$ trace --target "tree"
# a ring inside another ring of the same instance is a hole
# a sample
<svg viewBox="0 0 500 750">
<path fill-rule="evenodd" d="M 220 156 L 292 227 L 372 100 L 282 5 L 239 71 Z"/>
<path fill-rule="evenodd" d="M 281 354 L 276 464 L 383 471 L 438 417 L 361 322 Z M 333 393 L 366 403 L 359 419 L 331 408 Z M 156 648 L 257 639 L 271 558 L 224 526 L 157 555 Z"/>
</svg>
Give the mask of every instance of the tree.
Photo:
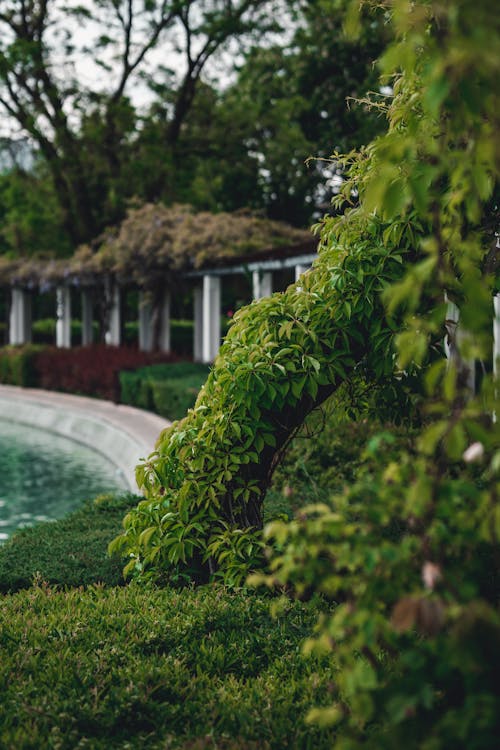
<svg viewBox="0 0 500 750">
<path fill-rule="evenodd" d="M 68 255 L 71 251 L 71 243 L 61 228 L 62 219 L 59 205 L 53 191 L 51 181 L 40 163 L 34 171 L 28 171 L 19 167 L 0 175 L 0 254 L 5 253 L 17 256 L 36 255 L 48 257 Z"/>
<path fill-rule="evenodd" d="M 288 45 L 253 51 L 239 74 L 237 85 L 228 95 L 229 104 L 234 106 L 234 99 L 239 100 L 243 111 L 252 114 L 247 120 L 253 125 L 246 139 L 251 151 L 260 163 L 260 188 L 265 209 L 274 218 L 292 220 L 302 225 L 328 208 L 333 187 L 325 182 L 335 172 L 333 165 L 324 161 L 334 150 L 345 152 L 367 143 L 385 127 L 385 121 L 375 109 L 356 102 L 379 86 L 375 62 L 383 50 L 389 31 L 382 12 L 374 11 L 364 14 L 358 38 L 347 39 L 342 30 L 343 3 L 326 3 L 322 1 L 302 3 L 300 20 Z"/>
<path fill-rule="evenodd" d="M 89 240 L 123 215 L 126 192 L 122 180 L 138 119 L 130 100 L 131 86 L 140 78 L 164 97 L 163 145 L 166 152 L 176 144 L 208 61 L 230 41 L 275 27 L 268 0 L 188 1 L 95 0 L 84 5 L 71 2 L 62 6 L 53 0 L 4 0 L 0 12 L 0 106 L 34 141 L 49 170 L 63 218 L 63 227 L 74 244 Z M 184 69 L 177 75 L 165 65 L 152 66 L 152 52 L 161 49 L 168 63 Z M 93 82 L 84 82 L 91 69 L 104 72 L 104 84 L 95 76 Z M 82 29 L 86 34 L 86 43 L 80 43 Z"/>
<path fill-rule="evenodd" d="M 130 557 L 128 572 L 191 570 L 203 564 L 228 583 L 241 583 L 249 567 L 258 565 L 260 506 L 268 477 L 287 440 L 307 412 L 341 384 L 362 377 L 409 389 L 418 406 L 419 428 L 400 446 L 390 431 L 367 443 L 365 468 L 352 486 L 323 506 L 307 508 L 292 523 L 276 522 L 267 530 L 271 571 L 252 580 L 299 593 L 318 591 L 331 601 L 306 648 L 331 653 L 338 670 L 330 706 L 312 710 L 308 719 L 323 726 L 338 724 L 335 748 L 491 748 L 497 740 L 500 702 L 498 683 L 500 628 L 498 601 L 500 539 L 498 385 L 486 372 L 475 394 L 468 385 L 472 360 L 491 361 L 492 294 L 499 292 L 497 230 L 500 164 L 498 70 L 500 55 L 500 21 L 491 0 L 395 0 L 386 4 L 395 36 L 381 59 L 381 70 L 392 82 L 394 94 L 387 108 L 389 130 L 357 154 L 335 155 L 347 177 L 338 201 L 352 204 L 343 214 L 322 221 L 320 261 L 298 286 L 241 310 L 193 412 L 160 435 L 156 452 L 137 471 L 148 497 L 125 520 L 125 534 L 114 546 L 123 545 Z M 452 299 L 461 311 L 457 329 L 447 311 Z M 442 353 L 445 336 L 452 354 L 447 360 Z"/>
<path fill-rule="evenodd" d="M 202 110 L 192 109 L 193 116 L 179 143 L 183 164 L 188 162 L 193 202 L 205 208 L 231 210 L 245 205 L 262 209 L 271 217 L 303 226 L 328 205 L 333 188 L 326 185 L 327 174 L 334 171 L 330 162 L 324 161 L 334 149 L 348 151 L 368 142 L 385 127 L 385 118 L 364 105 L 353 103 L 352 98 L 364 98 L 371 89 L 378 88 L 378 77 L 374 63 L 383 48 L 388 31 L 382 13 L 370 13 L 363 19 L 362 32 L 357 40 L 349 40 L 342 33 L 342 5 L 337 3 L 292 3 L 297 15 L 288 40 L 267 47 L 255 46 L 246 56 L 233 85 L 221 92 L 208 92 Z"/>
</svg>

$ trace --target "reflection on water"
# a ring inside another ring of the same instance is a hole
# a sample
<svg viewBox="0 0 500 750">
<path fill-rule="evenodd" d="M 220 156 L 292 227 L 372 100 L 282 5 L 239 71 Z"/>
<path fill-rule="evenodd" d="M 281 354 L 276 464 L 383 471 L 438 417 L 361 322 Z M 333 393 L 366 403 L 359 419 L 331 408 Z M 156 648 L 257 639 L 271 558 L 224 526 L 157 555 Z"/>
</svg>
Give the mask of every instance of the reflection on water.
<svg viewBox="0 0 500 750">
<path fill-rule="evenodd" d="M 118 470 L 102 456 L 87 447 L 45 431 L 16 424 L 0 419 L 0 542 L 8 538 L 15 529 L 31 525 L 35 522 L 58 519 L 77 507 L 85 500 L 107 491 L 124 490 L 125 484 Z"/>
</svg>

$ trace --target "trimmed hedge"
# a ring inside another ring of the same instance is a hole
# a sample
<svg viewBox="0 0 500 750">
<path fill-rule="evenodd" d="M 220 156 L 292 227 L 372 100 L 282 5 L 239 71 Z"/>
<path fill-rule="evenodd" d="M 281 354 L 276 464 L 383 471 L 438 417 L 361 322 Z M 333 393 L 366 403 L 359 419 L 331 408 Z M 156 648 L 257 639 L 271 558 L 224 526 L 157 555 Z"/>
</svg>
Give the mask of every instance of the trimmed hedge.
<svg viewBox="0 0 500 750">
<path fill-rule="evenodd" d="M 35 526 L 17 531 L 0 549 L 0 592 L 13 592 L 30 586 L 35 578 L 40 578 L 49 583 L 67 586 L 78 586 L 101 582 L 110 585 L 122 585 L 122 562 L 107 556 L 107 546 L 110 540 L 120 529 L 123 515 L 141 499 L 131 494 L 125 494 L 120 496 L 104 495 L 86 503 L 62 520 L 40 523 Z"/>
<path fill-rule="evenodd" d="M 2 716 L 0 723 L 0 747 L 21 750 L 49 748 L 64 750 L 87 747 L 97 750 L 113 748 L 184 749 L 278 750 L 289 748 L 322 750 L 331 747 L 334 732 L 309 727 L 303 719 L 311 703 L 327 703 L 336 671 L 321 658 L 304 658 L 300 652 L 301 641 L 313 625 L 318 611 L 313 604 L 289 604 L 276 620 L 269 615 L 269 599 L 245 593 L 231 594 L 218 586 L 179 590 L 132 586 L 108 589 L 101 586 L 59 592 L 42 583 L 26 591 L 4 597 L 0 614 L 0 673 Z"/>
<path fill-rule="evenodd" d="M 114 347 L 101 344 L 94 344 L 89 346 L 68 349 L 31 345 L 19 347 L 3 347 L 0 351 L 0 382 L 27 387 L 35 387 L 81 394 L 113 400 L 119 400 L 119 379 L 118 375 L 121 370 L 135 368 L 158 362 L 174 362 L 178 358 L 170 353 L 148 353 L 125 347 Z"/>
<path fill-rule="evenodd" d="M 134 371 L 123 371 L 119 373 L 120 387 L 120 402 L 153 411 L 169 419 L 174 420 L 182 418 L 195 403 L 197 395 L 209 372 L 209 366 L 198 363 L 183 362 L 170 364 L 161 364 L 144 367 Z"/>
<path fill-rule="evenodd" d="M 0 383 L 28 387 L 36 387 L 39 382 L 39 375 L 37 363 L 38 355 L 43 351 L 44 347 L 36 345 L 26 345 L 22 347 L 14 346 L 7 346 L 0 348 Z"/>
<path fill-rule="evenodd" d="M 170 333 L 171 349 L 177 354 L 187 357 L 191 357 L 193 353 L 193 339 L 194 323 L 192 320 L 179 319 L 170 321 Z M 132 345 L 137 344 L 139 333 L 139 328 L 138 321 L 126 321 L 124 328 L 124 340 L 127 345 Z"/>
<path fill-rule="evenodd" d="M 33 322 L 32 327 L 33 341 L 38 344 L 54 345 L 56 337 L 56 318 L 43 318 Z M 75 319 L 71 321 L 71 340 L 76 343 L 81 341 L 82 325 L 81 320 Z M 99 335 L 99 325 L 97 321 L 93 321 L 93 327 L 94 339 L 97 340 Z"/>
</svg>

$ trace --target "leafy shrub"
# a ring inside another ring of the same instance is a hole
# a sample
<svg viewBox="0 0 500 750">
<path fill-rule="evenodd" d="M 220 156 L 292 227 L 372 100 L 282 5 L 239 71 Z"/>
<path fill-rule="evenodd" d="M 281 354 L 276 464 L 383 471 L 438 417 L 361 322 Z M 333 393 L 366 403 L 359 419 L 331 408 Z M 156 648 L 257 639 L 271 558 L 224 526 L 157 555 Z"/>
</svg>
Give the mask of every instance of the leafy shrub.
<svg viewBox="0 0 500 750">
<path fill-rule="evenodd" d="M 190 362 L 152 365 L 133 371 L 126 371 L 120 372 L 120 401 L 144 409 L 151 410 L 169 419 L 181 419 L 194 404 L 198 393 L 209 371 L 208 366 Z"/>
<path fill-rule="evenodd" d="M 119 748 L 223 748 L 230 750 L 280 750 L 285 747 L 300 750 L 327 750 L 335 733 L 305 726 L 304 715 L 311 701 L 326 703 L 336 670 L 321 658 L 303 659 L 298 646 L 316 618 L 317 608 L 293 603 L 275 620 L 270 617 L 268 598 L 231 593 L 217 586 L 178 590 L 132 586 L 116 588 L 93 587 L 59 592 L 40 581 L 34 588 L 3 598 L 0 616 L 2 718 L 0 722 L 0 745 L 5 748 L 56 747 L 65 750 L 87 746 L 97 750 Z"/>
<path fill-rule="evenodd" d="M 338 670 L 333 705 L 326 709 L 312 709 L 308 719 L 321 725 L 337 725 L 338 739 L 334 747 L 483 748 L 493 748 L 499 727 L 500 703 L 497 675 L 500 668 L 500 619 L 498 613 L 500 574 L 497 563 L 498 537 L 493 527 L 496 511 L 487 489 L 481 487 L 476 466 L 451 465 L 437 487 L 434 477 L 421 473 L 425 461 L 416 442 L 398 443 L 391 432 L 383 432 L 369 439 L 356 482 L 324 503 L 303 508 L 291 523 L 273 522 L 266 530 L 271 559 L 269 574 L 254 576 L 253 582 L 283 587 L 303 599 L 318 593 L 339 604 L 332 613 L 319 620 L 305 652 L 331 653 Z M 492 469 L 485 463 L 485 474 Z"/>
<path fill-rule="evenodd" d="M 29 587 L 35 577 L 41 577 L 46 583 L 68 586 L 78 586 L 101 582 L 107 585 L 120 585 L 123 581 L 120 563 L 107 555 L 107 546 L 111 538 L 119 531 L 123 514 L 139 499 L 131 494 L 118 497 L 101 496 L 83 506 L 62 520 L 40 523 L 34 527 L 18 530 L 0 549 L 0 592 L 14 591 Z"/>
<path fill-rule="evenodd" d="M 206 378 L 206 376 L 195 375 L 184 379 L 166 380 L 154 380 L 150 381 L 153 410 L 159 414 L 173 420 L 181 419 L 186 413 L 188 409 L 194 407 L 198 393 Z"/>
<path fill-rule="evenodd" d="M 171 320 L 171 349 L 175 352 L 180 355 L 189 357 L 193 355 L 194 337 L 194 321 L 181 319 L 180 320 Z"/>
<path fill-rule="evenodd" d="M 498 76 L 499 22 L 492 23 L 492 3 L 448 0 L 394 1 L 386 9 L 395 34 L 380 64 L 394 95 L 375 106 L 388 114 L 389 130 L 360 152 L 332 157 L 344 179 L 334 203 L 338 213 L 322 221 L 320 259 L 296 286 L 239 311 L 193 412 L 160 436 L 156 452 L 137 472 L 148 497 L 124 519 L 125 535 L 113 544 L 131 557 L 127 570 L 142 576 L 147 566 L 155 573 L 205 562 L 210 572 L 234 583 L 234 572 L 241 561 L 240 538 L 249 539 L 249 566 L 260 541 L 261 505 L 272 472 L 291 436 L 310 410 L 344 382 L 378 380 L 394 389 L 411 390 L 409 402 L 418 413 L 419 433 L 396 450 L 394 433 L 374 437 L 367 445 L 366 465 L 351 487 L 324 504 L 303 511 L 295 521 L 271 524 L 270 575 L 253 578 L 309 597 L 318 590 L 340 604 L 330 613 L 326 608 L 308 648 L 330 656 L 340 667 L 329 708 L 319 707 L 309 714 L 312 725 L 338 727 L 334 748 L 447 748 L 487 750 L 497 742 L 500 715 L 498 581 L 500 435 L 497 385 L 486 373 L 476 394 L 470 388 L 471 360 L 491 361 L 492 292 L 499 289 L 496 231 L 500 158 Z M 449 317 L 448 299 L 461 310 L 458 328 Z M 445 337 L 450 351 L 448 362 L 442 353 Z"/>
<path fill-rule="evenodd" d="M 498 681 L 500 636 L 498 551 L 500 510 L 498 492 L 500 430 L 492 415 L 499 412 L 496 385 L 486 374 L 475 394 L 470 386 L 471 360 L 491 360 L 492 293 L 498 288 L 498 252 L 493 234 L 498 193 L 499 147 L 492 123 L 498 119 L 498 70 L 489 53 L 500 46 L 500 25 L 491 28 L 489 3 L 430 2 L 391 4 L 395 39 L 382 61 L 384 73 L 394 76 L 394 96 L 388 108 L 390 130 L 359 155 L 335 156 L 346 172 L 337 205 L 358 193 L 361 202 L 341 217 L 324 219 L 323 241 L 357 247 L 371 236 L 374 212 L 388 222 L 382 236 L 405 238 L 406 227 L 413 224 L 412 259 L 400 281 L 385 288 L 383 298 L 390 314 L 402 314 L 404 325 L 395 342 L 395 360 L 401 371 L 413 367 L 420 380 L 421 427 L 406 446 L 397 446 L 393 432 L 373 437 L 367 444 L 365 466 L 351 487 L 322 504 L 305 509 L 289 524 L 274 522 L 266 532 L 271 543 L 269 574 L 253 578 L 307 597 L 319 591 L 340 605 L 320 619 L 306 649 L 330 654 L 340 668 L 331 707 L 312 709 L 308 720 L 322 726 L 338 726 L 334 748 L 487 749 L 498 743 L 500 700 Z M 450 357 L 432 361 L 431 351 L 446 335 Z M 458 330 L 449 318 L 445 299 L 453 298 L 461 311 Z"/>
<path fill-rule="evenodd" d="M 155 362 L 166 362 L 175 360 L 174 355 L 165 353 L 148 353 L 125 347 L 113 347 L 99 344 L 69 349 L 49 348 L 42 350 L 36 358 L 37 385 L 42 388 L 83 394 L 117 401 L 119 397 L 119 370 L 138 367 Z"/>
<path fill-rule="evenodd" d="M 400 239 L 396 245 L 362 245 L 350 252 L 337 248 L 324 248 L 319 264 L 304 276 L 300 289 L 294 284 L 282 294 L 276 294 L 239 310 L 193 410 L 180 422 L 161 433 L 156 452 L 136 473 L 147 499 L 126 516 L 124 534 L 116 543 L 130 558 L 127 571 L 141 573 L 148 565 L 158 570 L 171 566 L 175 572 L 184 566 L 204 568 L 204 572 L 230 565 L 231 557 L 225 545 L 217 547 L 215 537 L 227 538 L 227 528 L 243 530 L 262 526 L 262 502 L 276 464 L 288 442 L 311 410 L 339 387 L 342 381 L 365 372 L 373 378 L 389 377 L 393 368 L 392 341 L 395 324 L 386 320 L 379 295 L 383 288 L 402 274 Z M 373 350 L 367 351 L 365 341 L 373 341 Z M 394 378 L 394 390 L 405 386 Z M 374 218 L 373 236 L 380 230 Z M 331 284 L 331 278 L 338 278 L 338 287 Z"/>
<path fill-rule="evenodd" d="M 345 388 L 340 388 L 322 407 L 311 414 L 288 446 L 281 462 L 274 472 L 271 484 L 264 500 L 264 520 L 268 522 L 282 513 L 286 515 L 292 511 L 298 511 L 308 504 L 328 502 L 333 492 L 342 492 L 346 486 L 354 482 L 365 463 L 364 453 L 367 440 L 372 436 L 381 432 L 391 432 L 397 442 L 406 444 L 415 429 L 411 427 L 397 426 L 382 419 L 391 413 L 380 404 L 380 390 L 372 386 L 371 394 L 378 403 L 378 407 L 367 410 L 366 402 L 354 404 Z M 356 422 L 349 416 L 353 413 L 359 417 Z"/>
<path fill-rule="evenodd" d="M 7 346 L 0 349 L 0 382 L 6 384 L 15 385 L 25 387 L 36 387 L 38 384 L 38 375 L 37 364 L 39 354 L 43 351 L 43 347 L 35 345 L 25 345 L 23 346 Z"/>
</svg>

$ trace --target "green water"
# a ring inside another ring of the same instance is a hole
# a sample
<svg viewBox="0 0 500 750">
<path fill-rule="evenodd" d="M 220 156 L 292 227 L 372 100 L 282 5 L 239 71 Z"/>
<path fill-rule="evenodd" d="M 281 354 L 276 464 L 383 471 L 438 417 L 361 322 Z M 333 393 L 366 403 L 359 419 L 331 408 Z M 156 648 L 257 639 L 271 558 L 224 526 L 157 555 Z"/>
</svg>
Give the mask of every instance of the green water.
<svg viewBox="0 0 500 750">
<path fill-rule="evenodd" d="M 19 425 L 0 419 L 0 543 L 8 538 L 14 530 L 42 521 L 58 519 L 75 509 L 85 500 L 104 492 L 124 490 L 126 484 L 114 466 L 98 453 L 83 445 L 36 428 Z"/>
</svg>

